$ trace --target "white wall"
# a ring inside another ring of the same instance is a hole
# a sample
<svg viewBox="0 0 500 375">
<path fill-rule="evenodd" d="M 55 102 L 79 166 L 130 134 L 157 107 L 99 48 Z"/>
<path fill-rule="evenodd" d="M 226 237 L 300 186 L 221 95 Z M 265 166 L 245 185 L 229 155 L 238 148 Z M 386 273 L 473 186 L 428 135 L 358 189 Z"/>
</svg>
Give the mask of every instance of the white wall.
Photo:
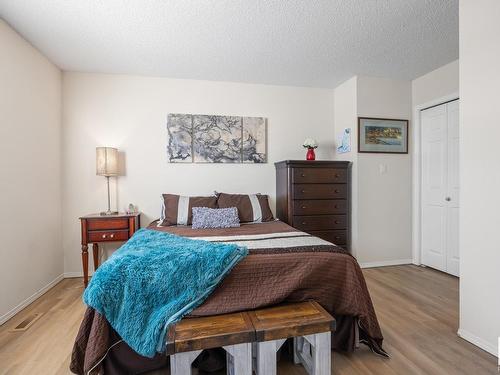
<svg viewBox="0 0 500 375">
<path fill-rule="evenodd" d="M 130 202 L 137 204 L 143 213 L 141 224 L 145 225 L 159 216 L 160 194 L 166 192 L 186 194 L 211 194 L 214 190 L 236 192 L 260 192 L 270 194 L 274 205 L 275 187 L 275 175 L 274 162 L 285 159 L 304 159 L 305 151 L 301 146 L 305 137 L 315 137 L 320 144 L 317 154 L 318 159 L 331 159 L 333 155 L 333 90 L 188 80 L 118 75 L 64 73 L 63 82 L 63 155 L 63 243 L 65 254 L 65 272 L 81 273 L 79 216 L 104 209 L 106 205 L 105 179 L 95 175 L 95 146 L 116 146 L 125 155 L 126 175 L 118 179 L 117 197 L 112 197 L 121 211 Z M 268 163 L 263 165 L 221 164 L 171 164 L 167 162 L 166 147 L 167 142 L 166 119 L 168 112 L 261 116 L 268 117 Z"/>
<path fill-rule="evenodd" d="M 459 92 L 459 59 L 452 62 L 424 75 L 412 81 L 412 99 L 413 107 L 427 103 Z"/>
<path fill-rule="evenodd" d="M 22 303 L 30 299 L 63 274 L 63 255 L 61 245 L 61 222 L 60 153 L 61 71 L 50 62 L 4 22 L 0 19 L 0 189 L 0 205 L 3 211 L 0 220 L 0 236 L 1 240 L 0 255 L 0 325 L 20 308 Z"/>
<path fill-rule="evenodd" d="M 411 190 L 411 154 L 358 154 L 358 219 L 358 231 L 359 241 L 357 257 L 360 264 L 378 264 L 411 263 L 411 203 L 412 199 Z M 358 76 L 357 83 L 357 109 L 359 117 L 372 117 L 402 119 L 411 120 L 411 82 L 398 80 Z M 410 120 L 409 128 L 410 134 L 413 128 Z M 380 168 L 385 168 L 385 172 L 381 172 Z"/>
<path fill-rule="evenodd" d="M 460 90 L 461 109 L 460 114 L 461 149 L 460 172 L 461 176 L 460 221 L 460 268 L 461 272 L 460 293 L 460 335 L 493 354 L 498 355 L 498 338 L 500 334 L 500 247 L 498 239 L 499 228 L 500 188 L 500 108 L 499 104 L 500 70 L 500 2 L 496 0 L 461 0 L 460 5 Z"/>
</svg>

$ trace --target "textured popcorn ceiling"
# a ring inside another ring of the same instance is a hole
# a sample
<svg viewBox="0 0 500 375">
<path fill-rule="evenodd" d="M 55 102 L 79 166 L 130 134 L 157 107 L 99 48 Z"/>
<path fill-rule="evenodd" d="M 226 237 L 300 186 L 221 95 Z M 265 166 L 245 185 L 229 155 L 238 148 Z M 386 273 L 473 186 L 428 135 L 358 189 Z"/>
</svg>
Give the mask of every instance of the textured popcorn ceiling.
<svg viewBox="0 0 500 375">
<path fill-rule="evenodd" d="M 142 74 L 182 78 L 324 87 L 333 87 L 355 74 L 404 79 L 412 79 L 458 58 L 458 0 L 212 0 L 0 0 L 0 16 L 64 70 L 94 72 Z"/>
</svg>

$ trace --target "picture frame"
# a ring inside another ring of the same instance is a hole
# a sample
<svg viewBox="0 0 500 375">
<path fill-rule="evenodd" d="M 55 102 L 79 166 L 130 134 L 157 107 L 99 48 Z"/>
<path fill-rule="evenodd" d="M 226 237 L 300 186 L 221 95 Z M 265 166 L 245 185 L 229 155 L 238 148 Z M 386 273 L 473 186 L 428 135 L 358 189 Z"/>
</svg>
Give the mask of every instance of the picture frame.
<svg viewBox="0 0 500 375">
<path fill-rule="evenodd" d="M 175 113 L 169 113 L 167 117 L 167 130 L 168 134 L 167 155 L 170 163 L 228 163 L 261 164 L 267 163 L 267 119 L 263 117 L 233 116 Z"/>
<path fill-rule="evenodd" d="M 375 153 L 398 154 L 408 154 L 409 120 L 401 119 L 373 118 L 369 117 L 358 117 L 358 153 Z"/>
</svg>

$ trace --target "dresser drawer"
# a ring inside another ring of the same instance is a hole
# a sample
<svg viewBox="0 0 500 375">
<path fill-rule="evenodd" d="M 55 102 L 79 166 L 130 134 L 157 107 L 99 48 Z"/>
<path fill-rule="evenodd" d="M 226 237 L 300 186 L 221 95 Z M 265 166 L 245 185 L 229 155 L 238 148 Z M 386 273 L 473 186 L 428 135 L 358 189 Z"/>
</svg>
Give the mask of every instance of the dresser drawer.
<svg viewBox="0 0 500 375">
<path fill-rule="evenodd" d="M 110 230 L 129 229 L 129 219 L 125 217 L 123 218 L 107 218 L 103 217 L 103 218 L 92 219 L 87 221 L 87 230 Z"/>
<path fill-rule="evenodd" d="M 293 183 L 347 183 L 347 169 L 320 168 L 293 168 Z"/>
<path fill-rule="evenodd" d="M 347 184 L 293 184 L 293 195 L 294 199 L 347 199 Z"/>
<path fill-rule="evenodd" d="M 128 230 L 119 230 L 115 231 L 92 231 L 88 233 L 89 242 L 94 242 L 115 241 L 124 241 L 128 240 L 129 236 Z"/>
<path fill-rule="evenodd" d="M 294 208 L 294 215 L 311 215 L 334 214 L 347 214 L 347 200 L 293 200 Z"/>
<path fill-rule="evenodd" d="M 293 227 L 307 232 L 315 230 L 322 231 L 320 230 L 339 229 L 347 229 L 347 215 L 317 215 L 315 216 L 293 216 Z"/>
<path fill-rule="evenodd" d="M 343 245 L 347 244 L 347 231 L 345 230 L 340 230 L 320 231 L 316 231 L 312 230 L 314 231 L 308 231 L 310 234 L 323 239 L 337 245 Z"/>
</svg>

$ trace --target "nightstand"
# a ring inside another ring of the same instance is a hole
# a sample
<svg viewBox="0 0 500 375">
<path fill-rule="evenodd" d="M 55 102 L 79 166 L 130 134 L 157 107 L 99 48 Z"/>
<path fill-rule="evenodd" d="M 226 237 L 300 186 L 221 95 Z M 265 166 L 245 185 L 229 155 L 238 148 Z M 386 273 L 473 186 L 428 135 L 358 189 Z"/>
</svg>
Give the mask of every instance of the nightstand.
<svg viewBox="0 0 500 375">
<path fill-rule="evenodd" d="M 140 213 L 127 214 L 125 213 L 120 213 L 115 215 L 107 215 L 93 214 L 80 217 L 81 225 L 82 262 L 84 278 L 84 285 L 87 286 L 88 282 L 88 244 L 93 243 L 93 249 L 94 271 L 98 266 L 99 243 L 122 241 L 127 241 L 140 227 Z"/>
</svg>

